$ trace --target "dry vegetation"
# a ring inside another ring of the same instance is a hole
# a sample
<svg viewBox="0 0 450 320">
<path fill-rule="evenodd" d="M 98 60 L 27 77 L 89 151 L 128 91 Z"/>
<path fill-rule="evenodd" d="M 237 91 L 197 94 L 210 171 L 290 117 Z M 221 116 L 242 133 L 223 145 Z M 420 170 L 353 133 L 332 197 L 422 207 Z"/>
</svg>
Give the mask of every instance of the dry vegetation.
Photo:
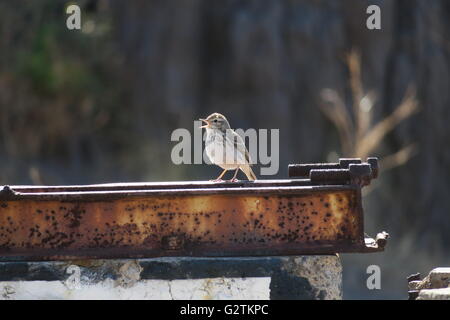
<svg viewBox="0 0 450 320">
<path fill-rule="evenodd" d="M 324 102 L 320 107 L 325 116 L 334 124 L 338 132 L 342 156 L 345 157 L 356 157 L 365 159 L 369 156 L 376 155 L 379 148 L 386 136 L 402 122 L 411 116 L 419 110 L 418 103 L 416 97 L 415 91 L 411 86 L 406 92 L 402 101 L 391 114 L 377 122 L 374 116 L 374 107 L 376 100 L 376 95 L 374 91 L 365 92 L 363 86 L 361 75 L 361 59 L 359 54 L 355 49 L 347 56 L 347 64 L 349 69 L 352 106 L 347 108 L 343 98 L 333 89 L 322 89 L 321 96 Z M 382 157 L 380 161 L 381 170 L 385 170 L 402 165 L 408 161 L 417 151 L 416 143 L 412 143 L 403 147 L 399 150 L 391 154 Z"/>
</svg>

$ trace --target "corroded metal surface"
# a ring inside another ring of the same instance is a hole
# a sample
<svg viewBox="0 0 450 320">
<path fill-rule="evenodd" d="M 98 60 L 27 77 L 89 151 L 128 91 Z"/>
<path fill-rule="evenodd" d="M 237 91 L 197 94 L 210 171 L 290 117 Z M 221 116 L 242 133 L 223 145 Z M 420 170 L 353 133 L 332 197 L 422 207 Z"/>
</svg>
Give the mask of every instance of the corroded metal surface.
<svg viewBox="0 0 450 320">
<path fill-rule="evenodd" d="M 356 188 L 313 190 L 307 187 L 288 187 L 289 191 L 278 188 L 261 191 L 257 194 L 241 189 L 209 189 L 210 194 L 198 195 L 165 195 L 158 191 L 144 194 L 129 192 L 110 199 L 104 198 L 104 194 L 91 192 L 83 195 L 91 201 L 80 201 L 81 192 L 63 194 L 53 193 L 26 195 L 23 200 L 1 201 L 0 206 L 0 255 L 4 257 L 21 256 L 92 256 L 100 257 L 115 255 L 119 256 L 202 255 L 221 256 L 243 254 L 305 253 L 324 250 L 331 246 L 341 245 L 343 251 L 363 240 L 361 209 Z M 32 196 L 40 197 L 33 201 Z"/>
<path fill-rule="evenodd" d="M 184 182 L 141 184 L 114 184 L 79 186 L 6 186 L 0 189 L 0 260 L 44 260 L 86 258 L 132 258 L 166 256 L 239 256 L 317 254 L 328 254 L 342 252 L 369 252 L 383 250 L 386 237 L 382 234 L 375 240 L 368 238 L 364 239 L 363 216 L 359 184 L 331 185 L 316 185 L 309 179 L 297 179 L 232 183 Z M 362 175 L 367 175 L 366 169 L 358 171 Z"/>
</svg>

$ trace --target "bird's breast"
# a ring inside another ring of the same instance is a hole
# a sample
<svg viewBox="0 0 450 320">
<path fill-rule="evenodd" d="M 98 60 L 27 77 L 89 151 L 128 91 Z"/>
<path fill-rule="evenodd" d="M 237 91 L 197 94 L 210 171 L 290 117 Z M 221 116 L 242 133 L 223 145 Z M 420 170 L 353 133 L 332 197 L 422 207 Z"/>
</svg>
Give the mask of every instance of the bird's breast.
<svg viewBox="0 0 450 320">
<path fill-rule="evenodd" d="M 208 157 L 212 163 L 220 166 L 225 169 L 232 169 L 236 168 L 240 164 L 245 163 L 245 161 L 241 159 L 242 157 L 239 151 L 235 149 L 234 144 L 227 140 L 225 135 L 218 130 L 211 130 L 208 132 L 207 130 L 207 135 L 205 143 L 205 150 Z"/>
</svg>

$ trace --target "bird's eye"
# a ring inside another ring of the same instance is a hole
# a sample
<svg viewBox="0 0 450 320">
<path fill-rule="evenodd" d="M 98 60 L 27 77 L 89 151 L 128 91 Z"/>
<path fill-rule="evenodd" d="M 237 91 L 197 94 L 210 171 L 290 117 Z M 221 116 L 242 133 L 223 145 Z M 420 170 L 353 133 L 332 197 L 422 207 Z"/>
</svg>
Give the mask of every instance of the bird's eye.
<svg viewBox="0 0 450 320">
<path fill-rule="evenodd" d="M 216 123 L 219 121 L 216 119 L 213 121 Z"/>
</svg>

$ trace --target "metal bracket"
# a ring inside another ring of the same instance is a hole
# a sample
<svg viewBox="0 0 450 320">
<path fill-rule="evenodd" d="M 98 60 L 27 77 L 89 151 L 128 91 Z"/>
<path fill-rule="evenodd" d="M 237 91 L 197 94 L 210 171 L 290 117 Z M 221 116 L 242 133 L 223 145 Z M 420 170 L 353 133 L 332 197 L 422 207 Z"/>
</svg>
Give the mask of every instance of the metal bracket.
<svg viewBox="0 0 450 320">
<path fill-rule="evenodd" d="M 341 158 L 338 163 L 306 164 L 293 164 L 289 165 L 288 170 L 289 177 L 294 178 L 309 178 L 313 184 L 351 184 L 363 187 L 369 185 L 372 179 L 377 178 L 379 173 L 378 162 L 378 158 L 374 157 L 369 157 L 364 164 L 360 158 Z"/>
</svg>

